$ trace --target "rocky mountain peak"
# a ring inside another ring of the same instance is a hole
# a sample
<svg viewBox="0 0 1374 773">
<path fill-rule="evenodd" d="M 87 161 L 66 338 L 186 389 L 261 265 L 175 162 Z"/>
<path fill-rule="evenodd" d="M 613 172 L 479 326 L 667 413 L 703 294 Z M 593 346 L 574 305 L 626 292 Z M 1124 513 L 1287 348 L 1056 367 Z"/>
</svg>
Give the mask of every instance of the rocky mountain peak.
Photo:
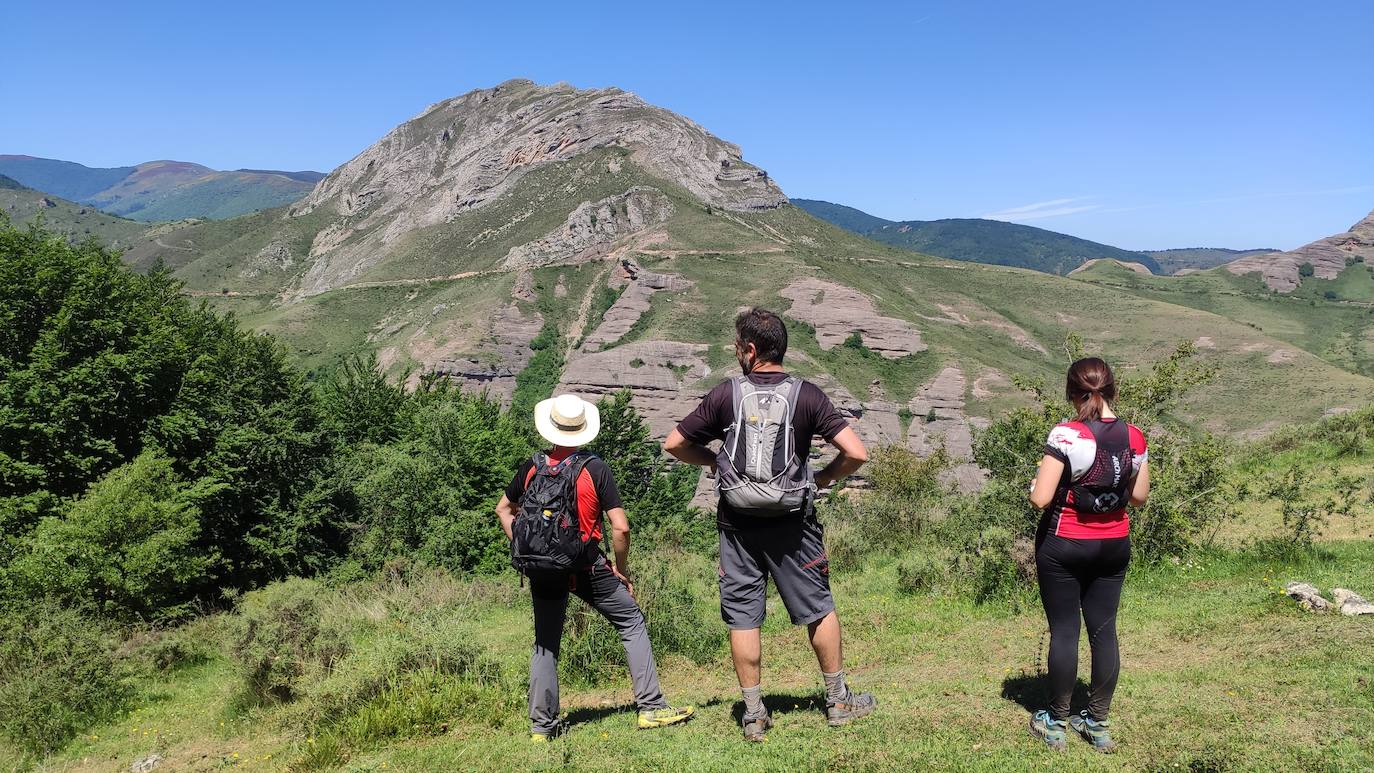
<svg viewBox="0 0 1374 773">
<path fill-rule="evenodd" d="M 321 268 L 305 278 L 304 294 L 330 289 L 326 276 L 360 272 L 376 256 L 414 231 L 443 223 L 493 202 L 533 171 L 601 149 L 616 149 L 650 175 L 683 188 L 705 204 L 725 210 L 746 211 L 775 208 L 788 201 L 766 172 L 745 162 L 738 146 L 717 138 L 692 121 L 617 88 L 578 89 L 567 84 L 541 86 L 527 80 L 514 80 L 439 102 L 398 127 L 318 183 L 312 192 L 289 210 L 288 217 L 302 217 L 322 210 L 336 218 L 315 240 L 310 255 Z"/>
</svg>

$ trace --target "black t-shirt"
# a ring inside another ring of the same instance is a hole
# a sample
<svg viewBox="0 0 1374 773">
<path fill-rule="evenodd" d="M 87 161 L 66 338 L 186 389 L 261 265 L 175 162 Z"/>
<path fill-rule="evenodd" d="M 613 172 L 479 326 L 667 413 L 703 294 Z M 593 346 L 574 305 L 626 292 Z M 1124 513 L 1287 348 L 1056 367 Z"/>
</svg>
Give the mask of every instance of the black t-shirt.
<svg viewBox="0 0 1374 773">
<path fill-rule="evenodd" d="M 602 538 L 601 516 L 603 512 L 624 507 L 609 466 L 598 457 L 590 460 L 582 470 L 577 482 L 577 491 L 579 526 L 584 538 L 598 540 Z M 526 459 L 517 470 L 505 492 L 507 499 L 518 506 L 533 471 L 533 459 Z M 550 452 L 550 461 L 559 463 L 570 455 L 567 450 Z"/>
<path fill-rule="evenodd" d="M 810 453 L 812 438 L 818 436 L 829 442 L 850 425 L 820 388 L 804 380 L 801 386 L 793 419 L 796 455 L 801 464 L 806 464 Z M 677 430 L 688 441 L 704 446 L 724 438 L 726 430 L 735 423 L 732 382 L 727 379 L 714 387 L 703 399 L 696 409 L 678 424 Z M 745 516 L 731 512 L 727 504 L 722 501 L 718 506 L 718 527 L 727 530 L 777 524 L 777 520 Z M 761 386 L 777 385 L 789 376 L 784 372 L 763 372 L 748 374 L 749 382 Z"/>
</svg>

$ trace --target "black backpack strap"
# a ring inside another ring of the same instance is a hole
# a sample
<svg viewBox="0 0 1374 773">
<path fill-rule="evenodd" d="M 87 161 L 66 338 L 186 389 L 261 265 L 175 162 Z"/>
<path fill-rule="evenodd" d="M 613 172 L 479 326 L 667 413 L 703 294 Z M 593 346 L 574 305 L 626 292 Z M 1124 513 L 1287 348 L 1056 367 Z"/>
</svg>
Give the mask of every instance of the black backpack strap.
<svg viewBox="0 0 1374 773">
<path fill-rule="evenodd" d="M 574 514 L 580 518 L 579 504 L 577 494 L 577 482 L 583 470 L 594 460 L 600 460 L 599 456 L 591 452 L 578 450 L 564 460 L 572 463 L 565 471 L 569 476 L 565 484 L 568 488 L 569 495 L 566 500 L 575 508 Z M 608 531 L 605 527 L 603 511 L 598 511 L 597 520 L 603 533 L 603 539 L 607 544 L 609 551 L 610 545 Z"/>
</svg>

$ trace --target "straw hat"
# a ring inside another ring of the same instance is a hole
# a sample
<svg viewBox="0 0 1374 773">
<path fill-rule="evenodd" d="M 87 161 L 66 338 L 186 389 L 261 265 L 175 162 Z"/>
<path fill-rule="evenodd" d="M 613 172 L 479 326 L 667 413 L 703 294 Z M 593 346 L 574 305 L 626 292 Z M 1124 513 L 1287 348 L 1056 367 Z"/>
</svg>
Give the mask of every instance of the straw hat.
<svg viewBox="0 0 1374 773">
<path fill-rule="evenodd" d="M 598 433 L 601 425 L 597 406 L 571 394 L 564 394 L 539 402 L 534 410 L 536 430 L 546 440 L 558 446 L 577 447 L 590 443 Z"/>
</svg>

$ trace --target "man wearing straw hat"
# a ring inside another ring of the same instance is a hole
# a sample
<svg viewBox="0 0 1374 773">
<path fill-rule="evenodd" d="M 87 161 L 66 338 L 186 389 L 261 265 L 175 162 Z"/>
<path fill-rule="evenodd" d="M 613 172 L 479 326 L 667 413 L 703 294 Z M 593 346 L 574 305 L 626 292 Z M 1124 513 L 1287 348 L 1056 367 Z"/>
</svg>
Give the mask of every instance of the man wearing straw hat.
<svg viewBox="0 0 1374 773">
<path fill-rule="evenodd" d="M 570 591 L 604 616 L 617 630 L 625 648 L 638 711 L 639 729 L 657 728 L 685 721 L 693 715 L 693 707 L 671 708 L 662 695 L 643 613 L 636 602 L 628 575 L 629 525 L 610 467 L 592 453 L 577 450 L 594 440 L 600 429 L 599 408 L 575 395 L 567 394 L 540 401 L 534 411 L 537 432 L 553 446 L 521 464 L 495 511 L 513 548 L 513 565 L 529 578 L 533 603 L 535 638 L 531 659 L 529 697 L 532 742 L 546 742 L 561 731 L 557 663 Z M 603 513 L 611 521 L 614 564 L 609 563 L 600 546 Z"/>
</svg>

